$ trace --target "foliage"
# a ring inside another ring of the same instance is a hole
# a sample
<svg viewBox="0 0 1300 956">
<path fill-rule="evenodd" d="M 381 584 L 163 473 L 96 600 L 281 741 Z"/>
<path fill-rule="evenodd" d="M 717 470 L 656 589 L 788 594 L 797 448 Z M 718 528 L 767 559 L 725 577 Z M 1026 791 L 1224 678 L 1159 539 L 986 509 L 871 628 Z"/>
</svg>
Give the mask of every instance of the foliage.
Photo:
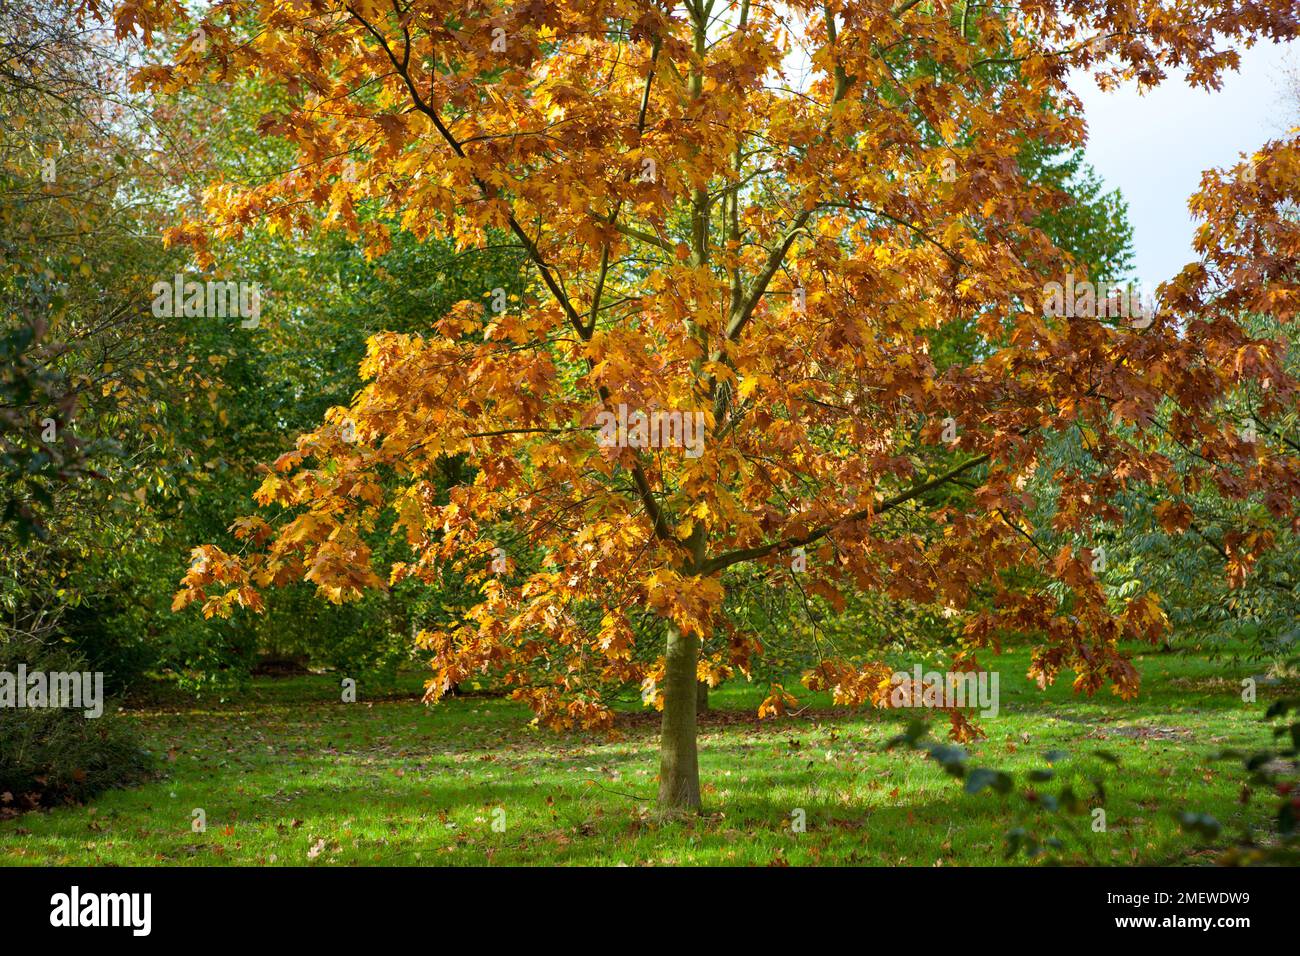
<svg viewBox="0 0 1300 956">
<path fill-rule="evenodd" d="M 1270 725 L 1273 743 L 1267 747 L 1248 752 L 1224 750 L 1218 758 L 1240 760 L 1248 782 L 1242 788 L 1242 802 L 1248 802 L 1253 796 L 1252 784 L 1276 801 L 1272 832 L 1244 828 L 1235 845 L 1225 852 L 1221 861 L 1226 865 L 1296 865 L 1300 860 L 1300 772 L 1297 760 L 1300 755 L 1300 699 L 1284 697 L 1269 704 L 1262 719 Z M 1218 836 L 1221 829 L 1220 822 L 1207 812 L 1189 812 L 1180 817 L 1184 826 L 1210 837 Z"/>
<path fill-rule="evenodd" d="M 1092 834 L 1106 832 L 1106 768 L 1119 766 L 1119 758 L 1106 750 L 1095 750 L 1079 759 L 1064 750 L 1052 749 L 1043 754 L 1043 763 L 1025 773 L 1026 786 L 1020 790 L 1012 773 L 983 766 L 969 766 L 969 754 L 958 746 L 927 741 L 928 729 L 924 722 L 915 721 L 885 745 L 890 750 L 902 746 L 927 753 L 949 775 L 962 780 L 964 793 L 974 796 L 987 790 L 1004 797 L 1015 794 L 1015 825 L 1005 833 L 1005 860 L 1014 860 L 1022 854 L 1029 861 L 1059 862 L 1063 857 L 1081 857 L 1097 864 Z"/>
<path fill-rule="evenodd" d="M 126 90 L 124 63 L 131 55 L 63 4 L 36 12 L 21 2 L 0 10 L 5 71 L 0 206 L 4 265 L 0 272 L 0 467 L 3 471 L 0 532 L 4 634 L 70 641 L 118 691 L 143 690 L 156 677 L 195 692 L 229 693 L 244 684 L 259 651 L 290 642 L 318 663 L 363 674 L 409 658 L 409 624 L 401 607 L 359 620 L 304 612 L 304 600 L 286 599 L 285 611 L 269 622 L 197 622 L 173 615 L 166 599 L 194 541 L 218 538 L 258 483 L 257 464 L 273 455 L 286 431 L 299 432 L 352 394 L 366 337 L 377 328 L 420 328 L 486 279 L 509 282 L 519 272 L 509 250 L 466 257 L 407 237 L 375 263 L 337 234 L 305 246 L 265 240 L 229 249 L 229 269 L 204 275 L 178 250 L 163 250 L 157 233 L 195 179 L 238 167 L 249 173 L 277 157 L 273 141 L 228 117 L 255 106 L 264 90 L 245 89 L 214 111 L 211 99 L 153 101 Z M 180 274 L 215 279 L 257 277 L 266 287 L 267 321 L 252 331 L 230 318 L 155 314 L 152 285 Z"/>
<path fill-rule="evenodd" d="M 392 248 L 392 227 L 477 250 L 507 231 L 527 255 L 532 278 L 517 301 L 485 288 L 422 332 L 373 335 L 361 368 L 367 386 L 281 457 L 256 494 L 266 514 L 239 519 L 240 552 L 202 545 L 175 601 L 215 617 L 264 606 L 263 590 L 305 579 L 338 604 L 408 580 L 440 588 L 450 573 L 482 589 L 458 622 L 420 635 L 433 657 L 432 701 L 471 675 L 493 669 L 552 727 L 609 727 L 604 689 L 638 683 L 663 711 L 661 798 L 666 809 L 697 806 L 694 686 L 723 654 L 743 671 L 756 645 L 726 627 L 727 594 L 746 563 L 778 573 L 795 548 L 817 548 L 802 588 L 839 612 L 851 591 L 943 608 L 961 623 L 960 669 L 1009 638 L 1033 643 L 1032 675 L 1043 686 L 1072 670 L 1075 690 L 1137 694 L 1138 677 L 1120 642 L 1160 640 L 1167 618 L 1152 589 L 1119 600 L 1097 579 L 1095 534 L 1121 517 L 1116 498 L 1137 483 L 1180 497 L 1208 484 L 1233 501 L 1255 496 L 1275 522 L 1294 522 L 1300 460 L 1276 433 L 1297 395 L 1279 341 L 1245 321 L 1252 314 L 1294 319 L 1297 226 L 1284 215 L 1300 181 L 1300 140 L 1273 141 L 1237 169 L 1209 174 L 1194 201 L 1201 259 L 1164 287 L 1159 319 L 1052 313 L 1045 291 L 1087 265 L 1052 241 L 1071 196 L 1036 161 L 1077 152 L 1084 135 L 1066 80 L 1072 68 L 1152 86 L 1177 66 L 1194 85 L 1213 86 L 1233 59 L 1213 52 L 1218 39 L 1294 36 L 1288 4 L 1262 2 L 1250 17 L 1225 0 L 1174 30 L 1140 28 L 1169 15 L 1163 0 L 964 11 L 960 20 L 940 4 L 788 3 L 799 28 L 766 7 L 612 2 L 519 7 L 440 0 L 322 7 L 313 17 L 286 21 L 278 4 L 256 0 L 214 8 L 200 23 L 204 43 L 139 71 L 138 83 L 169 93 L 217 76 L 254 77 L 279 97 L 258 128 L 293 146 L 294 165 L 256 183 L 213 182 L 202 214 L 168 232 L 206 264 L 256 223 L 276 238 L 319 227 L 342 229 L 376 257 Z M 1025 545 L 1025 522 L 1042 506 L 1026 489 L 1052 448 L 1077 430 L 1086 452 L 1050 464 L 1052 530 L 1075 540 L 1052 551 Z M 880 700 L 880 662 L 822 660 L 806 680 L 846 704 Z M 135 1 L 114 8 L 120 37 L 180 27 L 175 4 Z M 610 425 L 626 411 L 682 416 L 675 437 L 653 441 Z M 1229 580 L 1258 562 L 1278 538 L 1252 528 L 1229 546 Z M 653 611 L 666 636 L 662 661 L 639 654 L 631 607 Z M 1252 394 L 1266 440 L 1244 441 L 1230 413 L 1236 395 Z M 1173 438 L 1199 450 L 1189 473 L 1171 463 L 1156 419 L 1166 413 Z M 431 482 L 451 457 L 471 466 L 443 502 Z M 797 44 L 811 51 L 811 81 L 801 87 L 788 64 Z M 370 536 L 388 526 L 406 553 L 380 553 Z M 931 340 L 956 329 L 960 346 L 932 356 Z M 1080 255 L 1115 269 L 1088 236 Z M 503 525 L 527 552 L 503 549 Z M 699 443 L 681 430 L 699 419 Z"/>
<path fill-rule="evenodd" d="M 12 811 L 67 802 L 81 802 L 105 790 L 139 782 L 152 764 L 133 728 L 106 706 L 103 715 L 92 719 L 85 717 L 82 710 L 51 707 L 5 708 L 0 723 L 0 817 Z M 16 673 L 18 664 L 25 663 L 28 671 L 69 672 L 86 670 L 83 661 L 61 648 L 52 648 L 31 640 L 12 639 L 0 641 L 0 672 Z"/>
</svg>

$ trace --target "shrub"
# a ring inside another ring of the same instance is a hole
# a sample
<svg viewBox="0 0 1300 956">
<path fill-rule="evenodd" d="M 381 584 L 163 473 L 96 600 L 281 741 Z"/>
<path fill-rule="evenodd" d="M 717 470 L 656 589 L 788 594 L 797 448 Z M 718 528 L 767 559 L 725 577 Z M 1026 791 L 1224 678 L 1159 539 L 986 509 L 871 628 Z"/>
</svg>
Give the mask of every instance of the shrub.
<svg viewBox="0 0 1300 956">
<path fill-rule="evenodd" d="M 102 716 L 89 720 L 79 708 L 0 708 L 0 802 L 0 812 L 82 801 L 106 789 L 136 782 L 148 772 L 150 760 L 133 729 L 115 712 L 106 707 Z M 0 670 L 16 674 L 19 663 L 25 664 L 27 671 L 75 671 L 85 669 L 82 661 L 65 650 L 28 639 L 13 639 L 0 643 Z"/>
</svg>

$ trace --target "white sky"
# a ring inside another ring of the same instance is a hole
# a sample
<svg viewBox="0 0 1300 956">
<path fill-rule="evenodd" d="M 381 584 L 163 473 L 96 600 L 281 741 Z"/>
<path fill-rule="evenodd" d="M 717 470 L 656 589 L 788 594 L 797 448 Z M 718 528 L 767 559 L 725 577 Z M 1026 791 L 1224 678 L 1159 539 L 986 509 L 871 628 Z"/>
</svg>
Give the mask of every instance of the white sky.
<svg viewBox="0 0 1300 956">
<path fill-rule="evenodd" d="M 1199 187 L 1202 171 L 1218 166 L 1230 166 L 1269 140 L 1282 137 L 1290 126 L 1300 125 L 1300 105 L 1287 100 L 1285 71 L 1300 64 L 1300 47 L 1262 44 L 1243 52 L 1240 71 L 1226 74 L 1218 92 L 1194 90 L 1173 74 L 1160 86 L 1141 97 L 1131 85 L 1103 94 L 1089 76 L 1076 77 L 1071 85 L 1083 102 L 1089 131 L 1087 158 L 1111 188 L 1120 188 L 1129 206 L 1129 218 L 1134 230 L 1134 276 L 1147 287 L 1170 278 L 1195 257 L 1191 245 L 1195 227 L 1187 208 L 1187 200 Z"/>
</svg>

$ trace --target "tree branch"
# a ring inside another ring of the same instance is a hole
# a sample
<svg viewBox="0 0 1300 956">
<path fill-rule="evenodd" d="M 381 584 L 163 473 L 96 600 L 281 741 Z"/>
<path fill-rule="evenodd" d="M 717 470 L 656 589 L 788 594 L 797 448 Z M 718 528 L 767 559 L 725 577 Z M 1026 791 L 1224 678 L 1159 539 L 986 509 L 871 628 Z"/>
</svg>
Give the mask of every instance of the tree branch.
<svg viewBox="0 0 1300 956">
<path fill-rule="evenodd" d="M 881 502 L 879 506 L 871 506 L 841 517 L 804 535 L 788 537 L 775 542 L 729 552 L 704 561 L 700 574 L 713 574 L 735 564 L 764 557 L 773 553 L 808 544 L 824 537 L 840 525 L 863 520 L 886 512 L 918 497 L 928 491 L 948 482 L 970 469 L 988 461 L 992 455 L 987 453 L 965 461 L 944 474 L 924 482 Z"/>
</svg>

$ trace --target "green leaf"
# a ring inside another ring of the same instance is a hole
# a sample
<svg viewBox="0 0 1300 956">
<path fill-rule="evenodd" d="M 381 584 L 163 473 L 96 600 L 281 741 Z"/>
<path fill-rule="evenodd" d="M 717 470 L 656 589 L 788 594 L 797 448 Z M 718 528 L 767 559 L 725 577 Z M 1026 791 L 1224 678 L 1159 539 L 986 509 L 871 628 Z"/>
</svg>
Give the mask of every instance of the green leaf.
<svg viewBox="0 0 1300 956">
<path fill-rule="evenodd" d="M 976 794 L 987 788 L 991 788 L 1000 794 L 1006 795 L 1012 789 L 1013 781 L 1011 776 L 1005 772 L 986 768 L 975 768 L 967 775 L 964 789 L 967 794 Z"/>
<path fill-rule="evenodd" d="M 1220 823 L 1210 815 L 1202 813 L 1182 812 L 1178 816 L 1181 828 L 1185 831 L 1190 831 L 1206 839 L 1212 839 L 1218 836 L 1222 829 Z"/>
</svg>

